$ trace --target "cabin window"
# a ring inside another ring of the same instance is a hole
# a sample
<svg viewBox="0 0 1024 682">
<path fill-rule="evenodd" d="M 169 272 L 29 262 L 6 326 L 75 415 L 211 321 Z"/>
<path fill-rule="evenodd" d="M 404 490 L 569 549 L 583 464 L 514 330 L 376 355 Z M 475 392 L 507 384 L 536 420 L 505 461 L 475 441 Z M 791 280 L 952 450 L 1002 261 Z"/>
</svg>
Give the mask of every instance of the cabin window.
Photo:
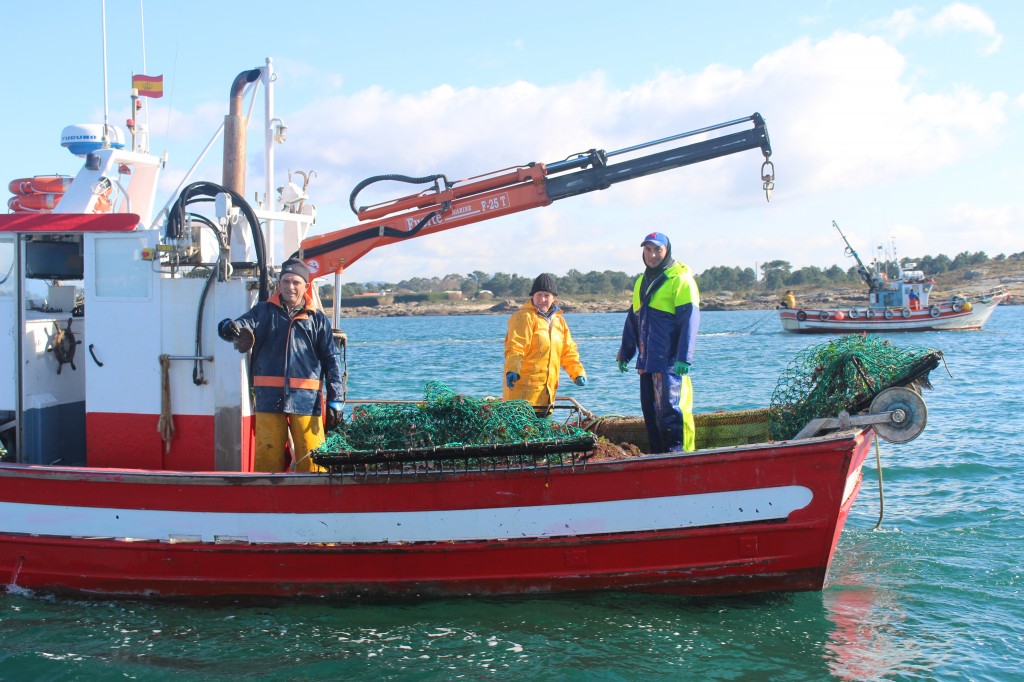
<svg viewBox="0 0 1024 682">
<path fill-rule="evenodd" d="M 13 297 L 15 293 L 18 275 L 16 266 L 17 262 L 15 250 L 15 242 L 13 236 L 0 238 L 0 297 Z"/>
<path fill-rule="evenodd" d="M 881 304 L 887 307 L 896 307 L 901 306 L 902 298 L 898 292 L 891 292 L 887 291 L 880 294 L 880 300 Z"/>
<path fill-rule="evenodd" d="M 95 293 L 97 297 L 108 298 L 146 298 L 150 297 L 151 263 L 142 258 L 142 251 L 149 246 L 149 240 L 145 238 L 104 237 L 95 239 Z"/>
</svg>

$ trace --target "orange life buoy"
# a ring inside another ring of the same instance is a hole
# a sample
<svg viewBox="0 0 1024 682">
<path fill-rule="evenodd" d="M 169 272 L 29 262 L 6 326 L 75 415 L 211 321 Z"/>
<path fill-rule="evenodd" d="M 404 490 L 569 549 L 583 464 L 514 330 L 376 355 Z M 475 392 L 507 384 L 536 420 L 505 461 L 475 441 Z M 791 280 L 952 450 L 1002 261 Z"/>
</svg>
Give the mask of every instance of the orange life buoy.
<svg viewBox="0 0 1024 682">
<path fill-rule="evenodd" d="M 51 210 L 57 206 L 63 194 L 53 193 L 32 193 L 15 195 L 8 200 L 8 207 L 15 211 L 24 210 L 36 211 L 41 210 Z"/>
<path fill-rule="evenodd" d="M 64 195 L 59 193 L 39 193 L 39 194 L 14 195 L 8 199 L 8 207 L 10 211 L 17 213 L 35 213 L 52 211 L 59 203 Z M 110 198 L 105 194 L 97 195 L 97 200 L 94 208 L 95 212 L 103 213 L 110 212 L 112 207 Z"/>
<path fill-rule="evenodd" d="M 56 175 L 50 176 L 36 176 L 32 178 L 22 178 L 13 180 L 9 184 L 9 191 L 13 194 L 61 193 L 66 192 L 72 183 L 74 178 L 70 176 Z"/>
</svg>

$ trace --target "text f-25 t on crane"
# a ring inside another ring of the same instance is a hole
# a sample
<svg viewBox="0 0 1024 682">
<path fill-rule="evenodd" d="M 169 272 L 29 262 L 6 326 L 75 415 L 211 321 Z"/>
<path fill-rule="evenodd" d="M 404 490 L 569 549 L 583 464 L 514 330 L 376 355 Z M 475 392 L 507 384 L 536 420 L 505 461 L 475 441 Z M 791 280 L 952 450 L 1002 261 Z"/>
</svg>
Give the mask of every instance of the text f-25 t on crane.
<svg viewBox="0 0 1024 682">
<path fill-rule="evenodd" d="M 296 255 L 304 259 L 315 277 L 341 272 L 375 248 L 397 242 L 551 204 L 555 201 L 609 187 L 614 184 L 760 147 L 764 158 L 760 174 L 768 200 L 775 180 L 768 133 L 763 117 L 756 112 L 750 116 L 609 152 L 593 149 L 553 163 L 531 163 L 452 182 L 443 175 L 412 177 L 401 175 L 384 175 L 368 178 L 357 185 L 350 198 L 350 206 L 363 223 L 303 240 Z M 372 206 L 357 208 L 355 200 L 360 191 L 369 185 L 381 181 L 397 181 L 418 184 L 433 183 L 430 189 Z M 608 161 L 614 157 L 751 122 L 750 128 L 614 163 Z"/>
</svg>

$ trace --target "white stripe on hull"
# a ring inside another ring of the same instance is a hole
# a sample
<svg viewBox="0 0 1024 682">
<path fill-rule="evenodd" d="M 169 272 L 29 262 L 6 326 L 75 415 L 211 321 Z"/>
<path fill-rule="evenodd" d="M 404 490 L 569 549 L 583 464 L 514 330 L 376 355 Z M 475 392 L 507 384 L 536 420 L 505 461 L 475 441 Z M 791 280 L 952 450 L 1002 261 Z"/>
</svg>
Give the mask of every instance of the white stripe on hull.
<svg viewBox="0 0 1024 682">
<path fill-rule="evenodd" d="M 778 487 L 687 495 L 545 506 L 401 512 L 339 513 L 240 513 L 139 510 L 11 503 L 0 503 L 0 533 L 85 538 L 126 538 L 164 541 L 188 538 L 197 541 L 237 540 L 257 544 L 434 542 L 539 538 L 650 531 L 785 519 L 790 513 L 809 504 L 813 496 L 808 488 L 801 486 Z"/>
</svg>

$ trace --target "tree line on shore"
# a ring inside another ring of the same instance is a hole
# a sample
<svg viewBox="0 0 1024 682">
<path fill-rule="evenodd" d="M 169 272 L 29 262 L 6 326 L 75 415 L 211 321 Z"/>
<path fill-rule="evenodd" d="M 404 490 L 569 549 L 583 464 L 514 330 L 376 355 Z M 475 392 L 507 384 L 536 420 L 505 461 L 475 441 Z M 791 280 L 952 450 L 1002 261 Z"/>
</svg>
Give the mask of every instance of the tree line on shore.
<svg viewBox="0 0 1024 682">
<path fill-rule="evenodd" d="M 695 276 L 701 292 L 731 291 L 735 292 L 776 291 L 793 288 L 859 285 L 862 281 L 855 265 L 845 270 L 836 265 L 823 269 L 816 266 L 808 266 L 794 270 L 787 260 L 772 260 L 761 265 L 757 274 L 753 268 L 714 266 Z M 485 290 L 499 298 L 524 298 L 528 296 L 534 278 L 515 274 L 475 271 L 466 275 L 456 274 L 427 278 L 417 277 L 395 283 L 381 282 L 348 282 L 343 285 L 342 298 L 387 292 L 431 293 L 460 291 L 464 297 L 473 298 Z M 638 275 L 611 270 L 583 272 L 571 268 L 564 276 L 555 276 L 560 297 L 577 295 L 614 296 L 631 290 Z M 990 259 L 984 252 L 971 253 L 964 251 L 951 258 L 943 254 L 902 260 L 916 262 L 915 269 L 923 271 L 927 275 L 936 275 L 985 263 Z M 896 262 L 879 260 L 877 267 L 891 276 L 896 274 Z M 1023 253 L 1008 256 L 1000 254 L 993 260 L 1024 259 Z M 332 298 L 333 286 L 328 284 L 321 288 L 321 295 Z"/>
</svg>

